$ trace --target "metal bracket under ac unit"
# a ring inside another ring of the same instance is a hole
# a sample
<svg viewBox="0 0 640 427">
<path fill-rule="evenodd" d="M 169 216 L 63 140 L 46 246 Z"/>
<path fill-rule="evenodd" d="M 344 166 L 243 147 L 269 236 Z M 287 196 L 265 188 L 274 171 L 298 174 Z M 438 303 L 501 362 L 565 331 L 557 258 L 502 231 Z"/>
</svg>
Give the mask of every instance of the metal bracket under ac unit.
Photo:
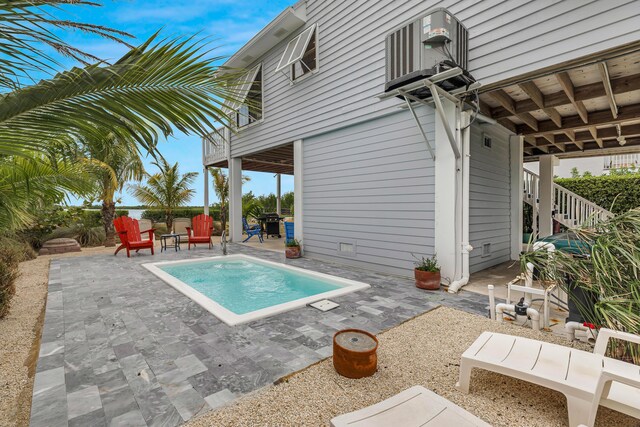
<svg viewBox="0 0 640 427">
<path fill-rule="evenodd" d="M 442 123 L 453 151 L 456 159 L 460 158 L 461 154 L 452 129 L 447 122 L 443 106 L 440 97 L 444 97 L 455 103 L 459 103 L 459 99 L 454 96 L 479 88 L 480 84 L 476 83 L 468 87 L 464 87 L 448 92 L 436 85 L 436 83 L 461 75 L 463 72 L 461 68 L 457 67 L 434 75 L 425 79 L 411 83 L 401 88 L 396 89 L 377 96 L 381 100 L 387 99 L 393 97 L 400 97 L 404 99 L 407 107 L 410 111 L 419 130 L 426 143 L 429 152 L 433 160 L 435 160 L 435 153 L 420 122 L 413 105 L 412 102 L 416 102 L 428 106 L 435 106 L 436 113 Z M 419 98 L 410 94 L 410 92 L 422 87 L 426 87 L 430 90 L 432 97 L 425 99 Z"/>
</svg>

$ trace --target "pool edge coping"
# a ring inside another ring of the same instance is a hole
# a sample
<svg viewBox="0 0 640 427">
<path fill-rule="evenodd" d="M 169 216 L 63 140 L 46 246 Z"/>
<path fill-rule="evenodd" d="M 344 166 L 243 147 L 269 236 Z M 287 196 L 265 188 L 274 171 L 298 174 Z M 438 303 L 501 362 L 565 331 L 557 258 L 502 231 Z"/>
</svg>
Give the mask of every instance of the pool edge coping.
<svg viewBox="0 0 640 427">
<path fill-rule="evenodd" d="M 226 255 L 193 259 L 154 262 L 141 264 L 144 268 L 187 297 L 229 326 L 235 326 L 290 311 L 324 299 L 334 298 L 365 289 L 371 288 L 370 284 L 285 264 L 243 254 Z M 185 264 L 224 259 L 237 259 L 255 262 L 278 268 L 292 271 L 315 278 L 329 280 L 341 288 L 267 307 L 242 314 L 235 313 L 163 270 L 158 266 L 173 264 Z"/>
</svg>

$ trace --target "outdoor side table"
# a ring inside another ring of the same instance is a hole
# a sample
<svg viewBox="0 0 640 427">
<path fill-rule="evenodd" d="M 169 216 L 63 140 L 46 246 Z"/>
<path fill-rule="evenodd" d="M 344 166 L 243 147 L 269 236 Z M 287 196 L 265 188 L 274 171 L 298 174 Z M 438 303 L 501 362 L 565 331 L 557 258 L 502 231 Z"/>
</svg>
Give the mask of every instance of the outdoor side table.
<svg viewBox="0 0 640 427">
<path fill-rule="evenodd" d="M 173 237 L 174 241 L 174 245 L 173 245 L 176 252 L 180 249 L 180 235 L 178 234 L 163 234 L 160 236 L 161 246 L 161 252 L 168 249 L 167 240 Z"/>
</svg>

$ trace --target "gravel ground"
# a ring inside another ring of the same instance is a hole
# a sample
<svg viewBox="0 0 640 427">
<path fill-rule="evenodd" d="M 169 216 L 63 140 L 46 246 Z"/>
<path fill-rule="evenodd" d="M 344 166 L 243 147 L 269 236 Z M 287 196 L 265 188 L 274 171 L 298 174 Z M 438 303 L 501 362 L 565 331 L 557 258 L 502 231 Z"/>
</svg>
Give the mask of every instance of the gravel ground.
<svg viewBox="0 0 640 427">
<path fill-rule="evenodd" d="M 13 299 L 9 315 L 0 321 L 0 426 L 29 426 L 29 421 L 33 383 L 38 355 L 47 290 L 49 266 L 51 258 L 85 256 L 115 251 L 113 248 L 96 247 L 84 249 L 80 252 L 57 255 L 42 256 L 20 264 L 20 275 L 16 283 L 16 294 Z"/>
<path fill-rule="evenodd" d="M 331 359 L 327 359 L 292 376 L 278 385 L 265 388 L 222 409 L 202 415 L 188 423 L 188 427 L 207 426 L 312 426 L 327 425 L 332 417 L 376 403 L 416 384 L 423 385 L 495 426 L 564 426 L 568 424 L 564 395 L 550 390 L 484 371 L 473 370 L 470 395 L 459 393 L 454 387 L 458 377 L 458 363 L 460 356 L 482 331 L 487 330 L 515 334 L 562 344 L 567 342 L 550 334 L 492 321 L 449 308 L 441 307 L 407 322 L 380 335 L 378 355 L 379 370 L 373 377 L 357 380 L 345 379 L 334 372 Z M 602 407 L 596 426 L 639 426 L 638 421 Z"/>
<path fill-rule="evenodd" d="M 42 257 L 20 264 L 20 276 L 17 280 L 17 289 L 11 305 L 11 310 L 8 316 L 0 321 L 0 405 L 0 426 L 28 426 L 33 382 L 39 347 L 40 330 L 42 326 L 46 296 L 49 261 L 48 257 Z"/>
</svg>

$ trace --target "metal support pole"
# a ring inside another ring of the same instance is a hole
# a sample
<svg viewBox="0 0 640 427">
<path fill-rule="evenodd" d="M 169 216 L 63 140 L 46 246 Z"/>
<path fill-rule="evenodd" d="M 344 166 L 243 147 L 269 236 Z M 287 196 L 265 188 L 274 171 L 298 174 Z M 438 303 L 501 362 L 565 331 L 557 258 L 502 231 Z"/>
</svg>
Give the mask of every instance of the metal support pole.
<svg viewBox="0 0 640 427">
<path fill-rule="evenodd" d="M 398 91 L 403 95 L 408 108 L 410 111 L 416 123 L 418 128 L 424 139 L 427 146 L 429 152 L 433 160 L 435 160 L 435 154 L 429 142 L 428 138 L 426 134 L 412 105 L 405 93 Z"/>
<path fill-rule="evenodd" d="M 279 217 L 281 214 L 281 174 L 277 173 L 279 174 L 276 174 L 276 184 L 277 188 L 276 195 L 276 203 L 277 201 L 276 211 Z"/>
<path fill-rule="evenodd" d="M 439 96 L 439 91 L 436 85 L 428 82 L 427 84 L 431 91 L 433 96 L 433 100 L 435 104 L 436 108 L 436 112 L 442 123 L 452 149 L 457 160 L 461 157 L 461 154 L 452 131 L 447 121 L 444 111 L 442 103 Z M 456 98 L 456 104 L 458 101 Z"/>
</svg>

